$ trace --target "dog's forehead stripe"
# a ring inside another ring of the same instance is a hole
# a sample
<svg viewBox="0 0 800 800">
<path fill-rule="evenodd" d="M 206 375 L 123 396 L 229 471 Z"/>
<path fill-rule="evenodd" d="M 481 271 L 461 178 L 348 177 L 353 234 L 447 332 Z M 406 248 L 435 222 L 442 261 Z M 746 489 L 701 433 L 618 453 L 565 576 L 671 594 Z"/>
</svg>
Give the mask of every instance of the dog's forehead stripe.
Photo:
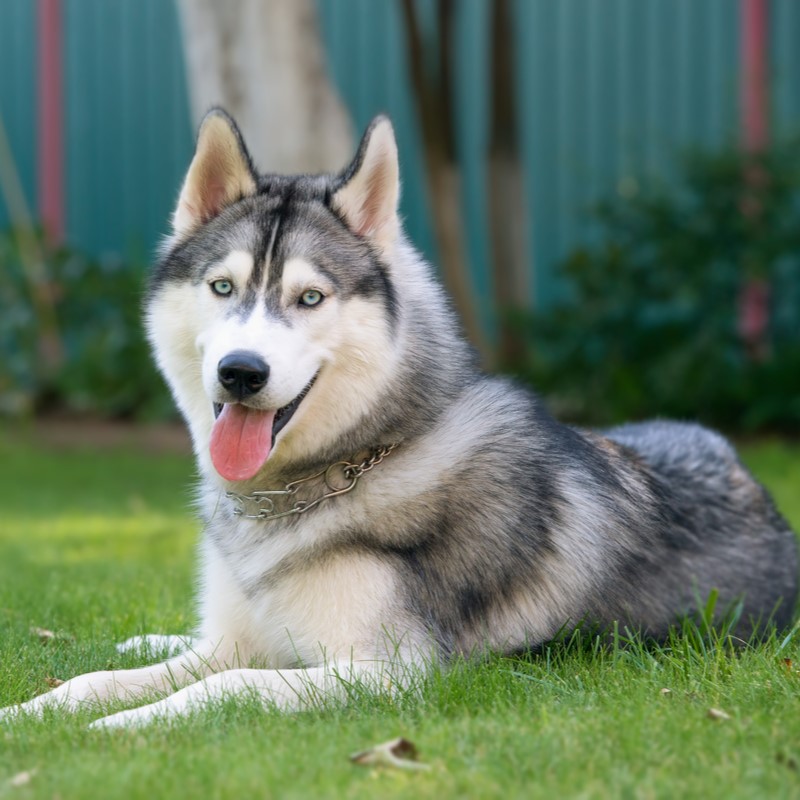
<svg viewBox="0 0 800 800">
<path fill-rule="evenodd" d="M 246 283 L 242 287 L 242 296 L 236 312 L 243 316 L 249 316 L 265 292 L 264 277 L 271 258 L 271 254 L 277 231 L 278 219 L 276 215 L 267 212 L 262 214 L 257 227 L 258 234 L 252 239 L 252 270 Z"/>
<path fill-rule="evenodd" d="M 283 190 L 281 201 L 274 210 L 273 215 L 274 230 L 270 238 L 267 284 L 267 290 L 280 285 L 282 280 L 283 266 L 284 259 L 281 255 L 281 239 L 286 229 L 291 227 L 292 218 L 297 212 L 295 197 L 295 188 L 293 184 L 288 184 Z"/>
</svg>

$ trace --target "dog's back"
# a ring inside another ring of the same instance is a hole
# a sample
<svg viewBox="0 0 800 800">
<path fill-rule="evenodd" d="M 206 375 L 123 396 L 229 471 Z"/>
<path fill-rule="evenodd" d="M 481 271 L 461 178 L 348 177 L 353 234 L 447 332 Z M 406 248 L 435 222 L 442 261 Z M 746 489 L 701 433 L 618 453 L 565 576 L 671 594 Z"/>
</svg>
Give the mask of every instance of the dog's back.
<svg viewBox="0 0 800 800">
<path fill-rule="evenodd" d="M 732 447 L 720 435 L 696 425 L 662 422 L 629 425 L 600 434 L 571 428 L 554 421 L 532 393 L 505 380 L 484 377 L 468 387 L 424 440 L 439 460 L 435 474 L 425 474 L 425 492 L 403 498 L 403 515 L 383 515 L 384 524 L 369 535 L 386 543 L 380 553 L 391 558 L 401 577 L 407 610 L 433 634 L 442 652 L 469 652 L 484 645 L 504 651 L 539 645 L 563 629 L 583 622 L 609 629 L 615 624 L 661 639 L 681 616 L 704 608 L 711 592 L 718 591 L 717 618 L 741 600 L 742 608 L 734 633 L 749 638 L 756 624 L 770 622 L 782 628 L 790 623 L 796 599 L 797 567 L 795 536 L 764 490 L 739 462 Z M 403 473 L 420 474 L 416 464 L 428 462 L 426 451 L 410 445 L 385 470 L 381 479 L 397 487 Z"/>
<path fill-rule="evenodd" d="M 648 620 L 648 608 L 655 612 L 674 607 L 678 596 L 687 610 L 704 602 L 712 588 L 719 592 L 717 611 L 723 613 L 739 600 L 744 602 L 737 633 L 746 638 L 757 624 L 770 620 L 780 628 L 790 625 L 797 597 L 797 539 L 765 490 L 741 463 L 731 445 L 719 434 L 694 424 L 661 421 L 626 425 L 605 432 L 609 440 L 621 446 L 652 475 L 663 531 L 655 559 L 645 557 L 648 568 L 638 575 L 630 575 L 651 590 L 636 615 L 656 636 L 664 633 L 664 623 Z"/>
</svg>

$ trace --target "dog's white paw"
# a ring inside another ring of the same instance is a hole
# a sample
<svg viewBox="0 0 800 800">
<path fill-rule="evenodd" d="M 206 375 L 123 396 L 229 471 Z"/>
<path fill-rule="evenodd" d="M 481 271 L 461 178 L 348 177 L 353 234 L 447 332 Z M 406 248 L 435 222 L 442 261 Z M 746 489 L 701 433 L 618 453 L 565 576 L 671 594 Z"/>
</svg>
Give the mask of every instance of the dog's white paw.
<svg viewBox="0 0 800 800">
<path fill-rule="evenodd" d="M 155 655 L 161 655 L 168 657 L 179 655 L 191 649 L 195 641 L 192 637 L 175 635 L 149 634 L 134 636 L 116 645 L 118 653 L 127 653 L 132 652 L 146 656 Z"/>
<path fill-rule="evenodd" d="M 164 700 L 139 707 L 118 712 L 95 720 L 89 726 L 89 730 L 101 730 L 132 729 L 142 727 L 158 720 L 163 720 L 169 716 L 169 704 Z"/>
<path fill-rule="evenodd" d="M 0 720 L 10 720 L 25 716 L 41 717 L 46 709 L 67 712 L 74 712 L 97 705 L 99 701 L 108 697 L 114 686 L 113 673 L 105 671 L 85 674 L 72 679 L 52 691 L 40 695 L 25 703 L 0 709 Z"/>
<path fill-rule="evenodd" d="M 37 717 L 41 717 L 46 708 L 58 708 L 68 703 L 68 698 L 62 697 L 50 699 L 51 692 L 34 698 L 28 702 L 0 709 L 0 721 L 12 721 L 26 716 Z"/>
<path fill-rule="evenodd" d="M 16 718 L 20 715 L 20 705 L 14 705 L 16 706 L 11 706 L 0 708 L 0 723 L 12 720 Z"/>
<path fill-rule="evenodd" d="M 132 728 L 141 726 L 145 721 L 138 718 L 133 712 L 139 709 L 123 711 L 97 719 L 88 726 L 89 730 L 108 730 Z"/>
<path fill-rule="evenodd" d="M 50 708 L 58 710 L 75 711 L 82 705 L 74 698 L 64 694 L 56 695 L 57 690 L 44 694 L 36 697 L 25 703 L 0 709 L 0 721 L 9 721 L 27 716 L 36 717 L 41 717 L 46 709 Z"/>
</svg>

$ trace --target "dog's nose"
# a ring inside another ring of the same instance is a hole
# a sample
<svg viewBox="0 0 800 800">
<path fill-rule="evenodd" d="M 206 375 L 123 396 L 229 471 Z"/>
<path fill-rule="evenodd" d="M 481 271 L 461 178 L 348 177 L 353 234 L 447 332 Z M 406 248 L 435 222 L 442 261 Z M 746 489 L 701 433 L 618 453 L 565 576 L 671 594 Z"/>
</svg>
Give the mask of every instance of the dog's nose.
<svg viewBox="0 0 800 800">
<path fill-rule="evenodd" d="M 266 385 L 269 374 L 269 367 L 261 357 L 252 352 L 240 351 L 234 351 L 221 359 L 218 365 L 218 378 L 223 387 L 240 400 L 256 393 Z"/>
</svg>

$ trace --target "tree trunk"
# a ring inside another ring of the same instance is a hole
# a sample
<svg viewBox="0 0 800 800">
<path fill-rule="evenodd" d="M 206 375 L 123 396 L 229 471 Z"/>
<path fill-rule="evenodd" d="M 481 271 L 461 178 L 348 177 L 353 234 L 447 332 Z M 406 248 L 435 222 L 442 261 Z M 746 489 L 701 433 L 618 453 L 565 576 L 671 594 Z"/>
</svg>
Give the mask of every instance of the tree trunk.
<svg viewBox="0 0 800 800">
<path fill-rule="evenodd" d="M 465 331 L 471 342 L 477 347 L 486 361 L 490 356 L 477 318 L 474 299 L 469 279 L 469 260 L 465 245 L 465 236 L 461 206 L 462 181 L 459 167 L 452 162 L 439 158 L 434 154 L 428 154 L 426 161 L 432 211 L 436 232 L 442 272 L 446 285 L 461 316 Z"/>
<path fill-rule="evenodd" d="M 338 171 L 352 158 L 353 140 L 349 116 L 328 77 L 313 0 L 179 0 L 192 113 L 197 124 L 211 106 L 221 105 L 237 120 L 259 171 L 284 173 Z"/>
<path fill-rule="evenodd" d="M 435 43 L 424 42 L 414 0 L 402 0 L 401 7 L 404 16 L 408 59 L 412 85 L 422 132 L 426 178 L 444 282 L 451 294 L 469 340 L 476 346 L 484 361 L 491 361 L 491 354 L 478 318 L 470 278 L 469 259 L 466 249 L 461 197 L 462 181 L 457 159 L 454 125 L 452 74 L 452 26 L 455 0 L 437 0 L 437 35 Z"/>
<path fill-rule="evenodd" d="M 508 0 L 497 0 L 492 4 L 491 39 L 491 91 L 492 103 L 488 166 L 488 216 L 492 257 L 491 270 L 495 310 L 498 316 L 499 339 L 497 357 L 503 366 L 519 364 L 524 355 L 524 349 L 520 335 L 514 331 L 511 318 L 514 313 L 529 309 L 528 250 L 526 227 L 527 218 L 522 165 L 520 156 L 516 94 L 514 39 Z"/>
</svg>

